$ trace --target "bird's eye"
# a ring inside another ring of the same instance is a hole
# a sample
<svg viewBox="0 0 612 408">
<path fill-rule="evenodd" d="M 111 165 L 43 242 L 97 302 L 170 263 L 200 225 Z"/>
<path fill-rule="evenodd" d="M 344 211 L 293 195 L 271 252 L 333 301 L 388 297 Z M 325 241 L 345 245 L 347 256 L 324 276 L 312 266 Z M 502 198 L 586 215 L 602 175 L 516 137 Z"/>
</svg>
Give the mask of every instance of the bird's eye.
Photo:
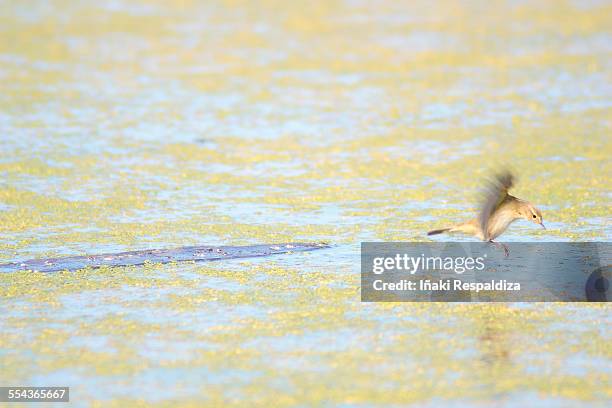
<svg viewBox="0 0 612 408">
<path fill-rule="evenodd" d="M 532 217 L 535 219 L 536 217 L 536 215 L 534 213 Z"/>
</svg>

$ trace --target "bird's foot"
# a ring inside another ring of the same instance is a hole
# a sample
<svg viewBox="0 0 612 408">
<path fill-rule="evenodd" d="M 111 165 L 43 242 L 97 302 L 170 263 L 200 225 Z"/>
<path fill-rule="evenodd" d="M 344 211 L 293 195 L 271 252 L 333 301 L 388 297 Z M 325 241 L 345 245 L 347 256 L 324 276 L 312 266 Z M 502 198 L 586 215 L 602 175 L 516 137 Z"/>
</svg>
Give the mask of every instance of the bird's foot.
<svg viewBox="0 0 612 408">
<path fill-rule="evenodd" d="M 509 257 L 509 253 L 510 253 L 508 248 L 505 244 L 493 241 L 493 240 L 488 241 L 493 244 L 497 247 L 499 248 L 499 247 L 503 248 L 504 252 L 506 258 Z"/>
</svg>

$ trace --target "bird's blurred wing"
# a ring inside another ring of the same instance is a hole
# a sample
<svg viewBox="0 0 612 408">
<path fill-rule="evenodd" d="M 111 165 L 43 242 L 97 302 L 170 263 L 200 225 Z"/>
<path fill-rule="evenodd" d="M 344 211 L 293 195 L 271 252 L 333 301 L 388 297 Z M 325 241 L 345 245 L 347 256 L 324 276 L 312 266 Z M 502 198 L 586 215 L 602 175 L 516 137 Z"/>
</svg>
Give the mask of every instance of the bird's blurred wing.
<svg viewBox="0 0 612 408">
<path fill-rule="evenodd" d="M 504 201 L 508 195 L 508 190 L 513 186 L 514 180 L 514 176 L 508 171 L 496 175 L 494 179 L 488 182 L 484 195 L 480 213 L 478 218 L 485 242 L 489 240 L 488 231 L 488 226 L 490 218 Z"/>
</svg>

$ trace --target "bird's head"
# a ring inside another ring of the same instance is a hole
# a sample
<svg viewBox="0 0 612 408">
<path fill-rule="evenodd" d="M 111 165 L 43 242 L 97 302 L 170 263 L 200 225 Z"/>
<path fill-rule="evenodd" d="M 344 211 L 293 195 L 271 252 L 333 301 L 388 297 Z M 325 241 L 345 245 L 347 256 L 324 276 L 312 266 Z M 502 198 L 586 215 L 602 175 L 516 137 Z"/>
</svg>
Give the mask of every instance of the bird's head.
<svg viewBox="0 0 612 408">
<path fill-rule="evenodd" d="M 545 225 L 544 227 L 541 211 L 534 206 L 530 203 L 525 203 L 521 212 L 522 217 L 539 225 L 543 228 L 546 229 Z"/>
</svg>

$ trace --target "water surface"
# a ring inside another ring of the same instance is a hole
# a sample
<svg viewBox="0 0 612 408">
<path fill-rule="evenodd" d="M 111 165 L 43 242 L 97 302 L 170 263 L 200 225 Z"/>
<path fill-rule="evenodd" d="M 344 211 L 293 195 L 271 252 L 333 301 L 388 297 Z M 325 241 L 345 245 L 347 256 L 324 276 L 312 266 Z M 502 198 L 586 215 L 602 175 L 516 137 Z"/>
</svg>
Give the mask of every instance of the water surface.
<svg viewBox="0 0 612 408">
<path fill-rule="evenodd" d="M 481 181 L 491 168 L 508 163 L 520 177 L 514 193 L 540 206 L 548 231 L 518 221 L 504 237 L 506 241 L 606 241 L 612 237 L 610 225 L 611 9 L 607 1 L 453 2 L 328 1 L 324 2 L 152 1 L 73 2 L 59 1 L 4 1 L 0 6 L 0 263 L 41 257 L 91 254 L 188 245 L 235 245 L 297 241 L 334 243 L 333 249 L 289 256 L 211 264 L 162 265 L 50 274 L 17 273 L 0 275 L 0 384 L 69 385 L 75 405 L 127 406 L 139 402 L 229 405 L 370 405 L 471 406 L 496 402 L 534 406 L 608 405 L 610 398 L 610 309 L 604 304 L 360 304 L 359 299 L 359 242 L 367 240 L 425 241 L 425 231 L 471 217 Z"/>
</svg>

